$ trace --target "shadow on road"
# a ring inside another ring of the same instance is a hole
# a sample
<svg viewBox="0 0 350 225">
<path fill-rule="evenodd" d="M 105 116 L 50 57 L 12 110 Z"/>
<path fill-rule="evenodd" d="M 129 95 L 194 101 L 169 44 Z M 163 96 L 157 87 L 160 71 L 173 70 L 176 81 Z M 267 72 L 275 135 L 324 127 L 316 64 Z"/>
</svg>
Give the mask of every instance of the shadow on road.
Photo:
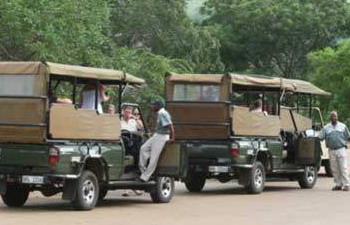
<svg viewBox="0 0 350 225">
<path fill-rule="evenodd" d="M 20 213 L 46 212 L 50 211 L 54 212 L 71 211 L 73 212 L 78 211 L 73 209 L 70 203 L 61 200 L 52 199 L 48 199 L 44 201 L 46 202 L 32 203 L 29 200 L 27 204 L 22 207 L 17 208 L 15 207 L 0 207 L 1 212 L 15 213 L 22 212 Z M 147 196 L 149 198 L 143 198 L 137 199 L 137 197 L 133 198 L 107 198 L 99 202 L 96 206 L 97 208 L 120 207 L 126 207 L 131 205 L 144 204 L 153 204 L 151 198 Z"/>
<path fill-rule="evenodd" d="M 201 196 L 220 195 L 251 195 L 243 188 L 245 187 L 239 187 L 225 188 L 219 187 L 216 189 L 206 189 L 204 188 L 201 192 L 197 193 L 185 192 L 176 193 L 177 196 L 187 196 L 185 195 L 194 196 Z M 265 186 L 265 188 L 262 192 L 281 192 L 293 190 L 300 189 L 299 187 L 295 186 Z"/>
</svg>

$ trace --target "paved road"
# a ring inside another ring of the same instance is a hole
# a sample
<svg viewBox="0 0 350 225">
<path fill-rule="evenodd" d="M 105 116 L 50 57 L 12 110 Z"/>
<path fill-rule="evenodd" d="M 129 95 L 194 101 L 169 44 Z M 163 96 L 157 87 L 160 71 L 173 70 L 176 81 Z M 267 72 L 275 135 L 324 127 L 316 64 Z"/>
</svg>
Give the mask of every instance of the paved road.
<svg viewBox="0 0 350 225">
<path fill-rule="evenodd" d="M 349 224 L 350 192 L 339 191 L 335 192 L 330 191 L 333 184 L 331 179 L 321 175 L 314 189 L 308 190 L 299 189 L 297 182 L 268 182 L 265 191 L 259 195 L 247 195 L 240 186 L 233 182 L 224 184 L 214 181 L 209 181 L 206 185 L 203 192 L 196 194 L 188 193 L 182 183 L 176 183 L 176 194 L 170 204 L 152 204 L 149 195 L 122 197 L 119 191 L 110 192 L 102 203 L 92 211 L 73 211 L 68 203 L 61 200 L 57 197 L 45 198 L 37 193 L 32 195 L 24 207 L 17 209 L 7 208 L 0 200 L 0 225 L 7 225 L 38 225 L 79 224 L 114 225 L 119 224 L 132 225 L 136 224 L 149 225 L 164 225 L 168 224 L 175 225 L 199 225 L 227 224 L 248 225 L 290 225 L 312 225 Z"/>
</svg>

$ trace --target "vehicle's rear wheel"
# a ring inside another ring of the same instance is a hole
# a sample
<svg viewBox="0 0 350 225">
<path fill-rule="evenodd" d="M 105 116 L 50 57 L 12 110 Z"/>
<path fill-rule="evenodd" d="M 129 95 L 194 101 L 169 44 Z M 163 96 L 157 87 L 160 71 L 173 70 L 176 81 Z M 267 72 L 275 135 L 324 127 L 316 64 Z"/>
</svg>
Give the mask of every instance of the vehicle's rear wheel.
<svg viewBox="0 0 350 225">
<path fill-rule="evenodd" d="M 333 177 L 331 166 L 329 161 L 328 159 L 325 163 L 324 161 L 324 166 L 325 172 L 327 177 Z"/>
<path fill-rule="evenodd" d="M 200 192 L 203 188 L 205 184 L 206 180 L 206 173 L 196 172 L 190 172 L 187 177 L 185 181 L 185 185 L 188 190 L 188 191 L 193 192 Z"/>
<path fill-rule="evenodd" d="M 77 192 L 75 198 L 72 202 L 72 204 L 75 209 L 82 210 L 90 210 L 94 208 L 97 203 L 99 195 L 99 188 L 98 181 L 95 175 L 95 174 L 90 171 L 84 171 L 78 181 L 77 188 Z"/>
<path fill-rule="evenodd" d="M 29 188 L 30 187 L 18 184 L 17 184 L 15 185 L 7 185 L 5 194 L 1 195 L 3 201 L 7 206 L 12 207 L 20 207 L 24 205 L 28 198 L 29 194 Z"/>
<path fill-rule="evenodd" d="M 317 167 L 313 166 L 307 166 L 304 168 L 304 172 L 300 175 L 298 180 L 299 184 L 302 189 L 309 189 L 313 188 L 317 180 Z"/>
<path fill-rule="evenodd" d="M 154 203 L 169 203 L 172 198 L 174 194 L 174 179 L 170 177 L 157 177 L 156 180 L 156 186 L 151 190 L 150 195 Z"/>
<path fill-rule="evenodd" d="M 248 174 L 249 178 L 248 180 L 248 184 L 245 187 L 249 194 L 258 194 L 262 192 L 265 186 L 265 182 L 266 178 L 265 170 L 263 165 L 261 162 L 257 161 L 254 165 L 253 167 Z"/>
</svg>

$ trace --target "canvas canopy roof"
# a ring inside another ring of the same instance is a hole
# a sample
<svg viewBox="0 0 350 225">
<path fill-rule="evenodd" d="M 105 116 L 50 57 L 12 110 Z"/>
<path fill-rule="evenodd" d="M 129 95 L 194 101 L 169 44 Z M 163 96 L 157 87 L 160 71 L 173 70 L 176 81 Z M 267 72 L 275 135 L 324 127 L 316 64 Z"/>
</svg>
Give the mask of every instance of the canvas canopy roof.
<svg viewBox="0 0 350 225">
<path fill-rule="evenodd" d="M 110 80 L 123 81 L 130 84 L 141 85 L 146 82 L 142 79 L 134 76 L 123 72 L 118 70 L 97 68 L 62 64 L 48 62 L 42 63 L 44 62 L 0 62 L 0 74 L 40 74 L 42 70 L 46 70 L 46 73 L 51 74 L 66 76 L 104 80 Z"/>
<path fill-rule="evenodd" d="M 181 74 L 169 73 L 166 75 L 168 75 L 171 82 L 175 82 L 179 83 L 183 82 L 188 83 L 203 83 L 220 84 L 224 74 Z"/>
<path fill-rule="evenodd" d="M 252 75 L 236 74 L 232 74 L 231 72 L 230 76 L 231 75 L 232 82 L 234 85 L 253 86 L 263 87 L 272 88 L 281 88 L 281 80 L 280 78 L 264 76 L 262 75 Z M 286 85 L 286 88 L 293 88 L 291 87 L 287 87 Z"/>
<path fill-rule="evenodd" d="M 282 81 L 282 87 L 286 87 L 290 88 L 291 86 L 293 90 L 291 91 L 298 93 L 303 93 L 319 95 L 331 95 L 330 93 L 325 91 L 321 89 L 309 82 L 302 80 L 291 79 L 287 79 L 283 78 Z M 286 89 L 288 88 L 284 88 Z"/>
<path fill-rule="evenodd" d="M 230 73 L 229 76 L 231 76 L 232 84 L 235 85 L 255 87 L 280 89 L 297 93 L 303 93 L 319 95 L 329 95 L 331 94 L 317 87 L 309 82 L 301 80 L 290 79 L 274 77 L 270 77 L 261 75 L 243 74 Z M 182 82 L 195 83 L 207 83 L 220 84 L 224 74 L 177 74 L 171 73 L 169 79 L 171 82 L 184 83 Z"/>
</svg>

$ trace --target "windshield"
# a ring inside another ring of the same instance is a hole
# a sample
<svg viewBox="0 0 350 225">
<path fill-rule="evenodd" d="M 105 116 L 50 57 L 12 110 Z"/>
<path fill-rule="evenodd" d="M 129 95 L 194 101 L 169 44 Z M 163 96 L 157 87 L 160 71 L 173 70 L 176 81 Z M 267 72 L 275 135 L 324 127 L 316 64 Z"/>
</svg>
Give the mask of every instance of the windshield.
<svg viewBox="0 0 350 225">
<path fill-rule="evenodd" d="M 219 101 L 220 90 L 220 86 L 218 85 L 211 85 L 189 84 L 177 84 L 175 85 L 174 86 L 174 95 L 173 100 L 176 101 L 197 101 L 214 102 Z"/>
<path fill-rule="evenodd" d="M 35 91 L 35 82 L 34 84 L 35 79 L 35 75 L 0 75 L 0 96 L 33 96 L 37 94 Z"/>
</svg>

